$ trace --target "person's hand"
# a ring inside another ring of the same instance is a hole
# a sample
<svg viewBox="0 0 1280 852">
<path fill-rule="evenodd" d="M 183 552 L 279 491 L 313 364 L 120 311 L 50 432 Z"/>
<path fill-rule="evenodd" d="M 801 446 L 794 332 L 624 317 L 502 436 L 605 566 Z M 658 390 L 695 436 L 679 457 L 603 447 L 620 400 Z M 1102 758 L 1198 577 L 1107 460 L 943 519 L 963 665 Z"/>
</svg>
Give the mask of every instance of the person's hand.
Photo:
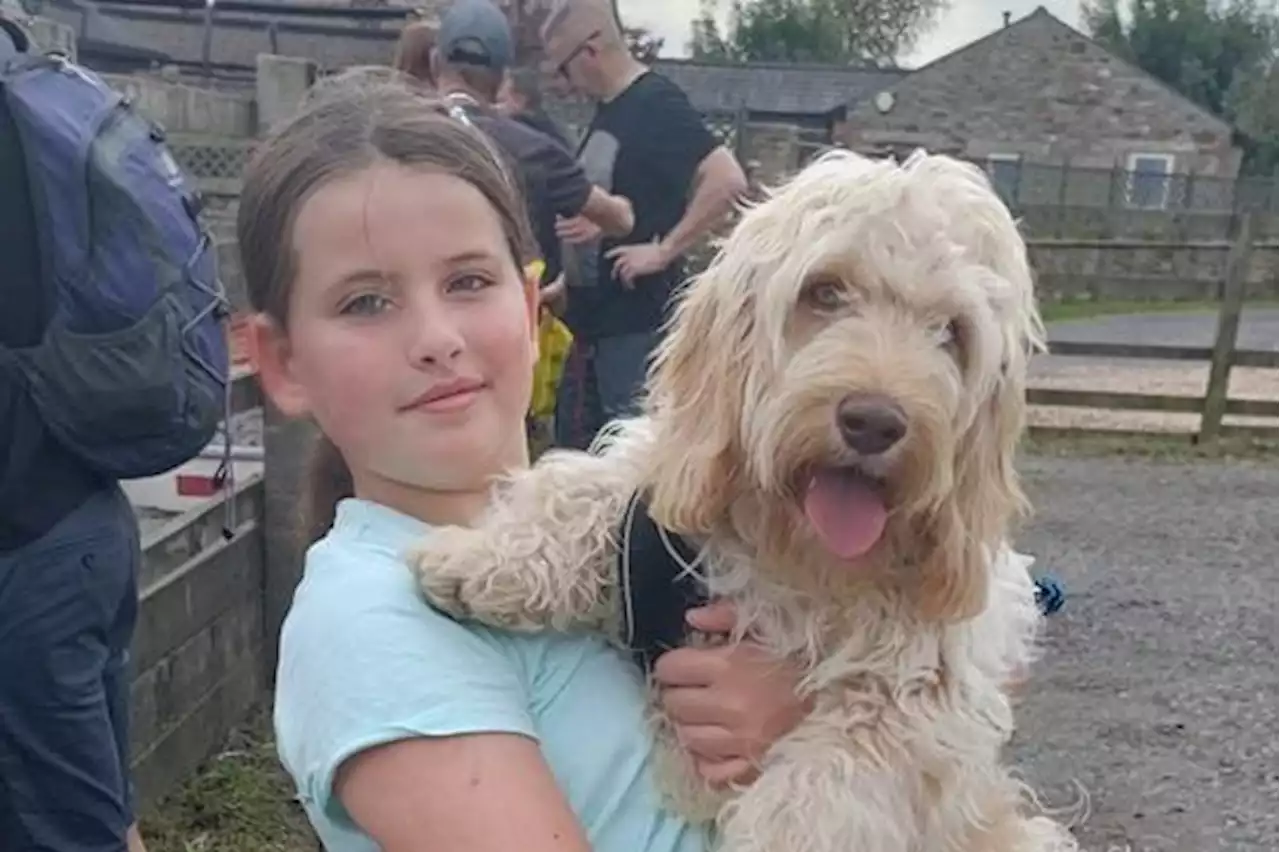
<svg viewBox="0 0 1280 852">
<path fill-rule="evenodd" d="M 615 247 L 606 253 L 606 257 L 614 262 L 614 274 L 628 287 L 633 287 L 637 278 L 657 273 L 666 268 L 670 262 L 659 238 L 655 236 L 651 242 L 646 243 Z"/>
<path fill-rule="evenodd" d="M 557 217 L 555 225 L 556 234 L 559 239 L 571 245 L 579 245 L 597 240 L 602 236 L 602 229 L 583 215 L 571 217 Z"/>
<path fill-rule="evenodd" d="M 539 291 L 539 299 L 541 304 L 553 304 L 558 300 L 565 295 L 566 287 L 564 276 L 560 275 L 549 283 L 541 287 Z"/>
<path fill-rule="evenodd" d="M 812 708 L 797 694 L 802 672 L 791 662 L 774 658 L 748 640 L 736 645 L 697 648 L 684 646 L 659 656 L 654 669 L 663 708 L 674 723 L 678 740 L 690 752 L 700 777 L 715 786 L 749 782 L 758 774 L 758 764 L 771 745 L 798 725 Z M 727 634 L 733 629 L 737 615 L 731 604 L 716 603 L 687 613 L 689 626 L 704 633 Z"/>
</svg>

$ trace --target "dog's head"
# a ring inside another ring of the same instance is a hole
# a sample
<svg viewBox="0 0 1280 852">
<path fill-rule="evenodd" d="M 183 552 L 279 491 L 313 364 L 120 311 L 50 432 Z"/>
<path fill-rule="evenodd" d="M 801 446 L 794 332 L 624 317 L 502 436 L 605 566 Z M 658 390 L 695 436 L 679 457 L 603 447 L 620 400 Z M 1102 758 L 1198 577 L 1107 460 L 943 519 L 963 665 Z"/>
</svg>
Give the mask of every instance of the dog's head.
<svg viewBox="0 0 1280 852">
<path fill-rule="evenodd" d="M 1010 214 L 979 169 L 949 158 L 918 153 L 901 165 L 840 151 L 823 156 L 746 212 L 711 264 L 685 291 L 651 370 L 648 405 L 658 431 L 652 506 L 656 519 L 683 533 L 710 534 L 744 496 L 758 504 L 757 546 L 765 553 L 821 566 L 824 573 L 880 566 L 914 597 L 923 618 L 952 621 L 973 615 L 986 601 L 986 555 L 999 544 L 1022 500 L 1013 465 L 1014 448 L 1022 430 L 1026 360 L 1043 339 L 1024 243 Z"/>
</svg>

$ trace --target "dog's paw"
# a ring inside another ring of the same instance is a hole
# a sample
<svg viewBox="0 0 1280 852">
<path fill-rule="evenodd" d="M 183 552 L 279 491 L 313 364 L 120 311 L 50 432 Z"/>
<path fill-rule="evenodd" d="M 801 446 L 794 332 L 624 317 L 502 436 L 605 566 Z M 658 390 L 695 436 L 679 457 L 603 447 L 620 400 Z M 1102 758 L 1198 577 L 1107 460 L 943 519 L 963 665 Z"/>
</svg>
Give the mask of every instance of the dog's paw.
<svg viewBox="0 0 1280 852">
<path fill-rule="evenodd" d="M 436 530 L 422 548 L 411 553 L 408 560 L 424 598 L 435 608 L 457 619 L 471 620 L 510 630 L 534 631 L 542 628 L 526 609 L 530 598 L 528 591 L 520 586 L 518 573 L 505 569 L 501 562 L 484 559 L 475 531 L 461 528 Z"/>
<path fill-rule="evenodd" d="M 465 577 L 456 571 L 458 560 L 454 559 L 445 551 L 431 549 L 416 551 L 410 555 L 409 562 L 424 598 L 435 608 L 449 615 L 459 618 L 471 617 L 471 609 L 466 600 L 463 589 Z"/>
</svg>

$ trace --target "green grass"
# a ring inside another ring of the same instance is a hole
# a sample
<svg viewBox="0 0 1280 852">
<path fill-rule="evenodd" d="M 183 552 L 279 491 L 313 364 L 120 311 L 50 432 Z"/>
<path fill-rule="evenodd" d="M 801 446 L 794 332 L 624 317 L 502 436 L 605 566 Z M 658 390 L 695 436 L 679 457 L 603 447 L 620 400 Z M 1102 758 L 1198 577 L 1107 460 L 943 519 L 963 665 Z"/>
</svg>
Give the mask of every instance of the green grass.
<svg viewBox="0 0 1280 852">
<path fill-rule="evenodd" d="M 1104 435 L 1087 433 L 1046 435 L 1032 433 L 1023 441 L 1023 454 L 1059 457 L 1114 457 L 1175 462 L 1206 461 L 1263 461 L 1273 463 L 1280 459 L 1280 440 L 1275 436 L 1228 436 L 1206 445 L 1195 444 L 1184 436 L 1160 435 Z"/>
<path fill-rule="evenodd" d="M 1147 313 L 1162 313 L 1217 312 L 1221 303 L 1212 300 L 1182 301 L 1089 300 L 1080 299 L 1054 303 L 1042 303 L 1040 307 L 1043 319 L 1047 322 L 1086 319 L 1095 317 Z M 1280 304 L 1275 300 L 1251 300 L 1245 303 L 1246 308 L 1277 308 Z"/>
<path fill-rule="evenodd" d="M 294 797 L 294 788 L 278 762 L 266 712 L 258 714 L 242 728 L 233 733 L 221 751 L 180 789 L 142 816 L 140 827 L 149 852 L 317 852 L 318 843 Z"/>
</svg>

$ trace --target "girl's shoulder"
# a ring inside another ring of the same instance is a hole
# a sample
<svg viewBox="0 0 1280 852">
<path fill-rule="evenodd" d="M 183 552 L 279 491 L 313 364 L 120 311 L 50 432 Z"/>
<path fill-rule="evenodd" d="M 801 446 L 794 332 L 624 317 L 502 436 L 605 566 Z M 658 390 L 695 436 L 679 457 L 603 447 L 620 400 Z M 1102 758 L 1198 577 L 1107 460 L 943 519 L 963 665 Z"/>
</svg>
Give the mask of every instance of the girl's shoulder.
<svg viewBox="0 0 1280 852">
<path fill-rule="evenodd" d="M 429 644 L 438 654 L 458 644 L 468 645 L 484 636 L 472 625 L 463 624 L 434 609 L 422 598 L 402 550 L 394 545 L 329 536 L 313 545 L 307 552 L 302 580 L 298 586 L 287 617 L 281 646 L 292 642 L 310 648 L 336 643 L 378 647 L 393 643 Z"/>
</svg>

